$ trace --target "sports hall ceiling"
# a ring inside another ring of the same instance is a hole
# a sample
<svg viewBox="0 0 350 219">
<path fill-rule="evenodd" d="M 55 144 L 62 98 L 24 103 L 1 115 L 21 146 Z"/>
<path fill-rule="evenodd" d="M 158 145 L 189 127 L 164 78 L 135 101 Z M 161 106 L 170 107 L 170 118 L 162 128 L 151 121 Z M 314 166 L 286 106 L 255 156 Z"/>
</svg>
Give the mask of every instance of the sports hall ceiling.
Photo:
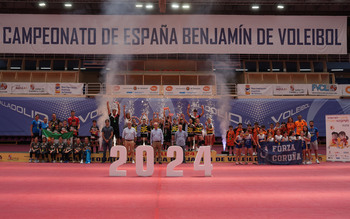
<svg viewBox="0 0 350 219">
<path fill-rule="evenodd" d="M 14 13 L 45 14 L 245 14 L 268 15 L 343 15 L 350 16 L 350 0 L 258 0 L 181 0 L 91 0 L 0 0 L 0 13 Z M 252 9 L 253 4 L 259 8 Z M 177 7 L 172 6 L 174 3 L 178 3 Z M 140 7 L 135 7 L 137 3 Z M 183 8 L 185 4 L 188 5 Z"/>
</svg>

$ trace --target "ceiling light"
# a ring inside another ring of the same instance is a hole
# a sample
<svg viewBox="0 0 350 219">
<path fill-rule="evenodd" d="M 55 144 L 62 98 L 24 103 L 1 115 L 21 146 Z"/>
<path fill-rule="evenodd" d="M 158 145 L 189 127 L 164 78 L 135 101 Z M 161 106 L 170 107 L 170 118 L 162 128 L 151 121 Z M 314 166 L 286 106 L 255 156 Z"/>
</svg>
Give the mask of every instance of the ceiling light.
<svg viewBox="0 0 350 219">
<path fill-rule="evenodd" d="M 190 5 L 188 4 L 183 4 L 182 7 L 184 9 L 190 9 Z"/>
<path fill-rule="evenodd" d="M 71 7 L 72 7 L 72 3 L 65 3 L 64 6 L 68 8 Z"/>
<path fill-rule="evenodd" d="M 174 3 L 170 6 L 174 9 L 178 9 L 180 7 L 178 3 Z"/>
<path fill-rule="evenodd" d="M 255 10 L 259 9 L 261 7 L 258 5 L 253 5 L 251 8 Z"/>
<path fill-rule="evenodd" d="M 153 5 L 151 4 L 147 4 L 145 7 L 148 9 L 152 9 L 153 7 Z"/>
<path fill-rule="evenodd" d="M 280 9 L 284 9 L 284 5 L 277 5 L 277 8 Z"/>
<path fill-rule="evenodd" d="M 38 6 L 39 5 L 41 7 L 45 7 L 46 5 L 46 3 L 44 2 L 39 2 Z"/>
<path fill-rule="evenodd" d="M 138 8 L 142 8 L 144 6 L 141 4 L 136 4 L 135 7 Z"/>
</svg>

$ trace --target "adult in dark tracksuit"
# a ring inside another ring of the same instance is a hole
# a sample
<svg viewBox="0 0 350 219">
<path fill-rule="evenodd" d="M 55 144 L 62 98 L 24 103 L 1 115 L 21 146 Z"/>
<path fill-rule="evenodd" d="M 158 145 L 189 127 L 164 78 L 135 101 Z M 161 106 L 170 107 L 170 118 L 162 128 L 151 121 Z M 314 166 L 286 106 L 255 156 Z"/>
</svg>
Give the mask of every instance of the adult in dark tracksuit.
<svg viewBox="0 0 350 219">
<path fill-rule="evenodd" d="M 186 142 L 187 136 L 187 132 L 182 130 L 182 125 L 178 125 L 178 130 L 175 134 L 175 138 L 176 146 L 181 146 L 183 150 L 183 163 L 186 163 L 185 154 Z"/>
<path fill-rule="evenodd" d="M 112 145 L 113 132 L 113 128 L 110 126 L 110 122 L 109 119 L 106 119 L 105 122 L 106 126 L 102 128 L 102 136 L 103 140 L 102 142 L 103 150 L 103 155 L 102 162 L 103 164 L 106 160 L 106 157 L 107 147 L 109 151 L 110 152 Z M 112 163 L 112 160 L 111 161 Z"/>
</svg>

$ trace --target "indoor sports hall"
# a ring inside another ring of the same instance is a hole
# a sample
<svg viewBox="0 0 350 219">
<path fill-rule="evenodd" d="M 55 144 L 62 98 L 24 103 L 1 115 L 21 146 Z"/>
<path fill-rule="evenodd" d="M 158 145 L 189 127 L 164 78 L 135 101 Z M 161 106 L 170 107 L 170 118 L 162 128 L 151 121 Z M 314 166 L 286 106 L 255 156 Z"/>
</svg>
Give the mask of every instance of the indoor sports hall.
<svg viewBox="0 0 350 219">
<path fill-rule="evenodd" d="M 350 0 L 290 0 L 286 1 L 258 0 L 195 0 L 191 1 L 175 0 L 2 0 L 0 7 L 0 218 L 278 218 L 348 218 L 350 197 L 350 45 L 349 28 Z"/>
</svg>

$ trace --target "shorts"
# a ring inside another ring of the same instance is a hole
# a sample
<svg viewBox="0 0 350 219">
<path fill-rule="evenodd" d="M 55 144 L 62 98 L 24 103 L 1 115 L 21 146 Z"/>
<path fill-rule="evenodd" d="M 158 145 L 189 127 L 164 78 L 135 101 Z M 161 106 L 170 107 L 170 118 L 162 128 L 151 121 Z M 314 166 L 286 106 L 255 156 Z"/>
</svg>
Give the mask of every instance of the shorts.
<svg viewBox="0 0 350 219">
<path fill-rule="evenodd" d="M 248 149 L 252 148 L 252 147 L 251 143 L 250 145 L 246 145 L 244 146 Z"/>
<path fill-rule="evenodd" d="M 91 141 L 98 141 L 99 137 L 100 136 L 92 136 L 90 137 Z"/>
<path fill-rule="evenodd" d="M 40 138 L 40 134 L 38 133 L 33 133 L 33 138 L 37 138 L 36 137 Z"/>
<path fill-rule="evenodd" d="M 317 140 L 313 142 L 310 142 L 310 149 L 314 150 L 318 150 L 318 141 Z"/>
<path fill-rule="evenodd" d="M 302 150 L 306 150 L 306 144 L 304 143 L 302 143 Z M 310 148 L 309 144 L 307 148 Z"/>
<path fill-rule="evenodd" d="M 212 136 L 214 134 L 212 133 L 208 134 L 206 135 L 208 136 Z"/>
<path fill-rule="evenodd" d="M 194 134 L 192 133 L 187 135 L 189 136 L 187 137 L 194 137 Z"/>
<path fill-rule="evenodd" d="M 240 145 L 236 145 L 236 148 L 241 149 L 242 148 L 242 144 Z"/>
<path fill-rule="evenodd" d="M 148 134 L 146 133 L 141 133 L 140 136 L 142 138 L 147 138 L 148 136 Z"/>
</svg>

